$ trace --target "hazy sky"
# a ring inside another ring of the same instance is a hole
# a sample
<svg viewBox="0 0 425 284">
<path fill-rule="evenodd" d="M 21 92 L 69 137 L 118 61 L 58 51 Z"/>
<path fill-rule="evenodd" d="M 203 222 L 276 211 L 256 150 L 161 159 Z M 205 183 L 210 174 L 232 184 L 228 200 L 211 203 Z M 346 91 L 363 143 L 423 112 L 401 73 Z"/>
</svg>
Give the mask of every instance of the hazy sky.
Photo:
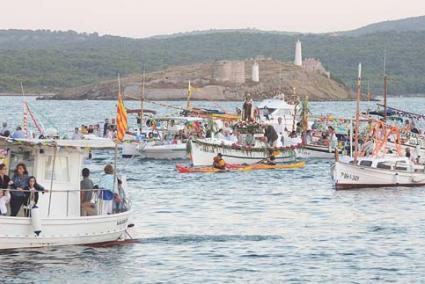
<svg viewBox="0 0 425 284">
<path fill-rule="evenodd" d="M 81 32 L 98 32 L 102 34 L 109 34 L 134 37 L 145 37 L 153 35 L 199 30 L 237 28 L 257 28 L 263 30 L 297 31 L 304 32 L 327 32 L 353 29 L 374 22 L 416 16 L 425 15 L 425 0 L 270 0 L 118 0 L 2 0 L 0 14 L 0 29 L 36 29 L 75 30 Z"/>
</svg>

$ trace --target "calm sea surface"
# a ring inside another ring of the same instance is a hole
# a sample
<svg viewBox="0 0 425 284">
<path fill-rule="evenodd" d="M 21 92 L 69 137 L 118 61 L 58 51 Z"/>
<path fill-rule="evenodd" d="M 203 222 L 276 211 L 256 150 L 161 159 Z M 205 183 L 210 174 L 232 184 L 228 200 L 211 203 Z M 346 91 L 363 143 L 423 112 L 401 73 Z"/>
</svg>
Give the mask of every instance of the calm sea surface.
<svg viewBox="0 0 425 284">
<path fill-rule="evenodd" d="M 379 282 L 425 282 L 425 188 L 370 189 L 347 191 L 335 191 L 330 175 L 330 161 L 310 161 L 302 171 L 261 171 L 213 174 L 179 174 L 174 170 L 175 162 L 165 161 L 146 161 L 134 159 L 119 161 L 120 165 L 129 178 L 129 191 L 133 200 L 133 221 L 136 225 L 131 234 L 138 239 L 136 243 L 106 248 L 75 246 L 12 251 L 0 254 L 0 283 L 243 283 L 294 283 L 317 282 L 352 283 Z M 55 126 L 64 133 L 83 123 L 90 124 L 115 115 L 115 101 L 30 101 L 34 109 L 46 126 Z M 22 119 L 22 98 L 4 98 L 0 99 L 0 120 L 15 126 Z M 354 102 L 312 103 L 313 113 L 320 114 L 351 115 L 354 110 Z M 390 103 L 403 109 L 424 113 L 425 99 L 410 98 L 406 99 L 391 99 Z M 104 154 L 89 162 L 89 167 L 98 174 L 105 163 L 112 160 L 112 156 Z M 223 103 L 225 109 L 231 110 L 240 103 Z M 213 103 L 196 101 L 195 105 L 215 107 Z M 159 109 L 163 114 L 168 111 L 155 105 L 147 104 L 148 108 Z M 129 107 L 139 107 L 137 102 L 126 102 Z M 363 110 L 369 104 L 363 103 Z M 184 105 L 174 102 L 169 104 Z"/>
</svg>

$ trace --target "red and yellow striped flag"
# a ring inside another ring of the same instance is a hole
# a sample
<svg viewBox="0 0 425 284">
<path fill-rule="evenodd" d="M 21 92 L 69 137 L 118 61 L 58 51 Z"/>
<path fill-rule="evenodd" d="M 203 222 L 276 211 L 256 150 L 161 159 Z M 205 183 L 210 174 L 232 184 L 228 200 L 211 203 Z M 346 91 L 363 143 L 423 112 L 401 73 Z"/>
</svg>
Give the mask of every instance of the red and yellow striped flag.
<svg viewBox="0 0 425 284">
<path fill-rule="evenodd" d="M 119 142 L 123 142 L 125 134 L 128 128 L 127 113 L 123 100 L 121 93 L 120 92 L 118 96 L 117 113 L 117 137 L 116 137 Z"/>
</svg>

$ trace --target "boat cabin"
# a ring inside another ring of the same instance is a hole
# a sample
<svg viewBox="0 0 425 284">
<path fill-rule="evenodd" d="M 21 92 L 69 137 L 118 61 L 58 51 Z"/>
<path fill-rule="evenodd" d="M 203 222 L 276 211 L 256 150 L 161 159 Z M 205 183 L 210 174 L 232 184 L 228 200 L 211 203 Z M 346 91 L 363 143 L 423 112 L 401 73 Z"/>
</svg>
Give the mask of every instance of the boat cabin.
<svg viewBox="0 0 425 284">
<path fill-rule="evenodd" d="M 24 163 L 27 168 L 29 176 L 34 176 L 39 184 L 49 191 L 44 193 L 39 193 L 39 200 L 37 205 L 42 218 L 63 218 L 78 217 L 81 215 L 80 208 L 80 187 L 81 173 L 85 157 L 90 149 L 101 149 L 114 148 L 115 144 L 110 140 L 23 140 L 17 140 L 5 138 L 0 138 L 1 160 L 7 166 L 11 179 L 14 174 L 13 171 L 18 163 Z"/>
<path fill-rule="evenodd" d="M 406 157 L 395 156 L 389 155 L 385 155 L 387 156 L 381 158 L 369 157 L 363 157 L 358 159 L 357 165 L 363 167 L 367 167 L 379 169 L 395 171 L 418 172 L 424 172 L 424 166 L 415 164 Z M 352 160 L 348 163 L 354 164 L 354 160 Z"/>
</svg>

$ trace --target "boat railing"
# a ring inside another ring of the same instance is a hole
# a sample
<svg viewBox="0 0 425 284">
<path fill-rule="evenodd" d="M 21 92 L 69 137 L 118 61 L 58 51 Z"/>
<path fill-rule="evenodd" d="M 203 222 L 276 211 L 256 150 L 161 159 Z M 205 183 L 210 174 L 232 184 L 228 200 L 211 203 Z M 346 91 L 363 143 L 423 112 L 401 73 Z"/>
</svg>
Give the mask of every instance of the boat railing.
<svg viewBox="0 0 425 284">
<path fill-rule="evenodd" d="M 79 193 L 80 195 L 84 192 L 90 192 L 94 193 L 90 201 L 95 207 L 97 213 L 89 216 L 93 216 L 106 215 L 102 212 L 100 212 L 103 206 L 105 189 L 100 188 L 88 189 L 70 189 L 68 190 L 60 189 L 40 191 L 34 191 L 22 190 L 9 188 L 7 189 L 0 189 L 0 191 L 13 192 L 23 192 L 29 195 L 34 192 L 39 193 L 48 193 L 52 192 L 57 193 L 66 193 L 66 217 L 70 216 L 69 215 L 70 199 L 70 193 Z M 131 201 L 127 196 L 126 192 L 123 188 L 119 188 L 118 191 L 119 198 L 119 202 L 116 201 L 115 194 L 113 200 L 113 214 L 121 213 L 130 210 L 131 206 Z M 49 193 L 49 206 L 50 204 L 51 195 Z M 30 209 L 24 207 L 24 209 L 30 211 Z M 80 201 L 80 208 L 82 204 Z M 49 211 L 48 217 L 50 214 L 50 209 Z"/>
</svg>

